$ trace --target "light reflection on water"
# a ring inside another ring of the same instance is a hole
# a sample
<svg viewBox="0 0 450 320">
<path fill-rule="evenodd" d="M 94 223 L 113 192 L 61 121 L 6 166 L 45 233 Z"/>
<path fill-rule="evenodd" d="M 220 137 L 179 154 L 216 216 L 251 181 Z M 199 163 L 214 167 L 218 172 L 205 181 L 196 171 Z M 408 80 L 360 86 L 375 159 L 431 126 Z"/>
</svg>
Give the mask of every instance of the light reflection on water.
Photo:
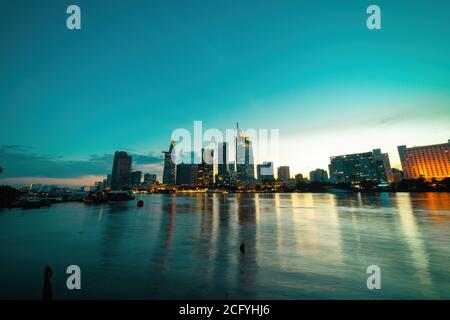
<svg viewBox="0 0 450 320">
<path fill-rule="evenodd" d="M 0 298 L 41 298 L 43 264 L 50 264 L 55 271 L 54 280 L 55 298 L 176 298 L 203 298 L 222 299 L 226 298 L 309 299 L 391 299 L 422 298 L 429 299 L 450 298 L 450 193 L 322 194 L 201 194 L 153 195 L 138 196 L 146 202 L 143 208 L 136 207 L 136 201 L 98 205 L 87 205 L 80 203 L 65 203 L 35 210 L 0 210 Z M 65 290 L 65 268 L 72 263 L 82 268 L 82 290 L 77 292 Z M 382 290 L 369 291 L 366 286 L 366 267 L 373 264 L 380 265 L 382 272 Z M 246 252 L 242 255 L 238 249 L 241 243 L 245 244 Z"/>
</svg>

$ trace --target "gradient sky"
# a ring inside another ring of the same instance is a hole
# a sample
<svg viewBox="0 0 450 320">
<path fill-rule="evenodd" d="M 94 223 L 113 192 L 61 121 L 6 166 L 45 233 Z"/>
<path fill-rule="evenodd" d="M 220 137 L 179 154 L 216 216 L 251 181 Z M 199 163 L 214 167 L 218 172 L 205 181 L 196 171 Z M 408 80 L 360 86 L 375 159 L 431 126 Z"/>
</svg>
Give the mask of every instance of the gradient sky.
<svg viewBox="0 0 450 320">
<path fill-rule="evenodd" d="M 395 146 L 403 144 L 410 146 L 446 142 L 450 135 L 450 1 L 373 1 L 382 9 L 382 30 L 372 32 L 366 28 L 366 7 L 373 3 L 359 0 L 329 1 L 210 0 L 56 1 L 0 0 L 0 164 L 4 169 L 0 182 L 17 183 L 36 182 L 70 184 L 89 183 L 112 170 L 112 153 L 119 149 L 129 151 L 135 158 L 135 168 L 161 175 L 161 150 L 167 149 L 172 131 L 177 128 L 193 129 L 193 120 L 202 120 L 205 128 L 233 128 L 238 120 L 242 128 L 279 128 L 281 141 L 280 161 L 274 165 L 291 165 L 291 174 L 308 172 L 318 167 L 326 168 L 330 156 L 346 153 L 362 152 L 377 148 L 389 153 L 393 166 L 400 166 Z M 82 31 L 69 31 L 66 27 L 66 7 L 78 3 L 82 12 Z"/>
</svg>

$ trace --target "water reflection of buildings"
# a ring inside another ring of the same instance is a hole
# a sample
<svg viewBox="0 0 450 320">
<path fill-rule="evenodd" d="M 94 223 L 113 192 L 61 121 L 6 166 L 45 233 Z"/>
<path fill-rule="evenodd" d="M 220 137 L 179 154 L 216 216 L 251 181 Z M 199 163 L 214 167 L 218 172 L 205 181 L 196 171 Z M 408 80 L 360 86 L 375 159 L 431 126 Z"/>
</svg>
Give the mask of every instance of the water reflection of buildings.
<svg viewBox="0 0 450 320">
<path fill-rule="evenodd" d="M 171 195 L 161 195 L 160 201 L 160 210 L 152 213 L 154 214 L 159 213 L 159 221 L 155 219 L 157 223 L 156 232 L 156 236 L 146 239 L 150 243 L 155 243 L 155 245 L 150 249 L 152 253 L 149 259 L 149 264 L 146 270 L 146 278 L 144 284 L 146 290 L 150 293 L 151 297 L 160 297 L 165 295 L 172 289 L 167 284 L 168 279 L 167 278 L 166 272 L 168 268 L 168 260 L 171 254 L 171 250 L 175 226 L 176 212 L 176 198 Z M 146 231 L 151 234 L 154 233 L 149 230 Z"/>
<path fill-rule="evenodd" d="M 412 195 L 410 194 L 411 201 L 415 208 L 426 211 L 428 216 L 432 218 L 434 222 L 444 222 L 450 220 L 450 215 L 448 215 L 448 211 L 450 211 L 450 193 L 442 192 L 444 193 L 438 193 L 431 192 L 427 193 L 416 193 Z"/>
<path fill-rule="evenodd" d="M 215 296 L 213 298 L 225 298 L 227 294 L 234 296 L 235 288 L 239 288 L 241 283 L 252 283 L 255 271 L 256 241 L 255 226 L 255 199 L 245 196 L 242 200 L 241 195 L 231 196 L 219 194 L 201 194 L 194 194 L 195 200 L 195 223 L 192 247 L 195 259 L 194 271 L 201 287 L 214 287 Z M 242 241 L 246 246 L 246 255 L 240 255 L 239 246 Z M 243 292 L 237 292 L 238 296 L 242 296 Z"/>
<path fill-rule="evenodd" d="M 159 246 L 159 250 L 155 250 L 155 260 L 158 271 L 162 271 L 166 269 L 167 258 L 170 253 L 171 243 L 175 226 L 176 206 L 176 197 L 170 195 L 166 195 L 161 204 L 161 216 L 159 232 L 157 238 L 160 242 Z"/>
<path fill-rule="evenodd" d="M 408 264 L 409 269 L 414 268 L 419 282 L 422 286 L 422 290 L 428 291 L 428 296 L 433 296 L 434 294 L 431 290 L 431 279 L 429 269 L 429 260 L 424 243 L 422 240 L 422 236 L 419 230 L 412 205 L 411 198 L 409 193 L 398 193 L 395 198 L 399 212 L 401 224 L 405 239 L 409 248 L 412 263 Z"/>
<path fill-rule="evenodd" d="M 250 286 L 254 283 L 257 271 L 256 265 L 257 259 L 256 243 L 257 239 L 256 228 L 256 209 L 255 196 L 248 194 L 237 194 L 237 214 L 239 229 L 239 238 L 241 242 L 245 244 L 245 254 L 242 254 L 238 262 L 239 266 L 239 281 L 244 284 L 243 289 L 247 286 Z M 253 290 L 252 286 L 250 289 Z"/>
<path fill-rule="evenodd" d="M 101 256 L 100 267 L 104 273 L 105 272 L 114 268 L 115 264 L 115 260 L 121 252 L 120 246 L 123 236 L 127 231 L 127 224 L 123 222 L 130 216 L 123 217 L 123 213 L 126 213 L 129 209 L 128 204 L 124 202 L 120 202 L 110 206 L 109 205 L 105 215 L 103 205 L 100 206 L 99 211 L 99 219 L 101 219 L 102 230 L 101 249 Z"/>
<path fill-rule="evenodd" d="M 335 203 L 335 197 L 331 194 L 316 195 L 308 194 L 297 194 L 281 195 L 277 194 L 275 200 L 277 216 L 277 225 L 282 228 L 277 234 L 285 239 L 283 241 L 279 240 L 277 242 L 282 246 L 277 249 L 284 251 L 285 260 L 284 267 L 291 269 L 296 267 L 291 262 L 290 257 L 294 254 L 306 262 L 295 271 L 306 272 L 310 272 L 320 274 L 325 274 L 333 270 L 333 275 L 340 273 L 340 268 L 343 258 L 342 254 L 340 229 L 338 219 Z M 293 239 L 286 239 L 286 235 L 292 235 Z M 284 197 L 283 201 L 284 206 L 281 205 L 280 197 Z M 330 269 L 329 266 L 334 266 L 334 269 Z"/>
<path fill-rule="evenodd" d="M 194 254 L 201 259 L 211 259 L 215 254 L 214 249 L 214 245 L 212 242 L 213 237 L 214 209 L 214 197 L 208 194 L 202 193 L 196 195 L 197 207 L 198 209 L 196 211 L 197 219 L 195 231 Z M 208 270 L 202 270 L 202 272 L 208 273 Z"/>
<path fill-rule="evenodd" d="M 214 198 L 214 218 L 217 223 L 214 232 L 215 259 L 212 279 L 218 288 L 217 288 L 222 294 L 219 298 L 225 298 L 227 293 L 231 293 L 233 286 L 233 274 L 232 270 L 233 258 L 237 252 L 233 252 L 233 248 L 237 248 L 238 244 L 233 227 L 233 214 L 229 199 L 226 195 L 217 194 Z"/>
<path fill-rule="evenodd" d="M 151 230 L 146 227 L 137 239 L 149 241 L 141 247 L 148 253 L 144 286 L 152 297 L 182 296 L 218 298 L 223 300 L 229 292 L 232 298 L 264 297 L 263 288 L 272 287 L 271 292 L 288 292 L 290 296 L 304 293 L 331 294 L 338 291 L 342 297 L 365 296 L 369 294 L 363 285 L 367 279 L 365 268 L 373 263 L 382 266 L 384 281 L 400 287 L 408 280 L 414 281 L 423 286 L 423 296 L 433 297 L 433 260 L 441 258 L 430 255 L 436 242 L 422 237 L 431 234 L 434 238 L 446 236 L 428 225 L 440 221 L 438 217 L 430 216 L 449 209 L 449 195 L 435 194 L 338 194 L 257 194 L 241 193 L 228 195 L 200 193 L 182 195 L 160 195 L 150 196 L 156 203 L 148 217 L 142 209 L 119 203 L 105 210 L 101 223 L 103 228 L 102 251 L 102 269 L 113 268 L 115 260 L 129 248 L 121 245 L 135 240 L 129 238 L 136 230 L 125 229 L 135 222 L 133 217 L 145 218 Z M 242 241 L 246 247 L 246 254 L 240 254 L 239 246 Z M 387 296 L 395 296 L 396 292 L 384 287 Z M 134 210 L 140 210 L 137 215 L 122 214 Z M 413 270 L 406 274 L 397 274 L 403 270 Z M 442 265 L 442 261 L 434 260 L 436 265 Z M 444 237 L 441 242 L 447 243 Z"/>
</svg>

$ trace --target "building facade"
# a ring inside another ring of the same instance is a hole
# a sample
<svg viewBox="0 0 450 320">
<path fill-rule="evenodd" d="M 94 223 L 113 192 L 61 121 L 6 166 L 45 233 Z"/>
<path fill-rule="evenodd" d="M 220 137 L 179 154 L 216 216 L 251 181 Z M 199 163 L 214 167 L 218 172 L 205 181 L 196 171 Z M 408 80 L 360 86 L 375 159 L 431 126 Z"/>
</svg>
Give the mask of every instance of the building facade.
<svg viewBox="0 0 450 320">
<path fill-rule="evenodd" d="M 130 175 L 131 185 L 134 188 L 138 188 L 141 186 L 142 176 L 142 171 L 132 171 Z"/>
<path fill-rule="evenodd" d="M 254 167 L 253 149 L 252 146 L 251 137 L 247 135 L 241 130 L 237 129 L 236 146 L 236 177 L 238 182 L 244 183 L 253 182 L 255 176 Z"/>
<path fill-rule="evenodd" d="M 144 175 L 144 185 L 147 186 L 155 185 L 157 182 L 157 178 L 156 174 L 153 174 L 147 173 L 145 174 Z"/>
<path fill-rule="evenodd" d="M 279 166 L 277 172 L 278 181 L 283 182 L 289 181 L 290 179 L 290 170 L 289 166 Z"/>
<path fill-rule="evenodd" d="M 386 159 L 379 156 L 378 151 L 373 152 L 368 152 L 336 156 L 330 158 L 330 163 L 329 167 L 330 177 L 333 182 L 340 183 L 352 183 L 356 184 L 366 180 L 376 181 L 382 183 L 388 182 L 388 179 L 385 166 Z M 390 164 L 389 169 L 390 171 Z"/>
<path fill-rule="evenodd" d="M 197 165 L 191 163 L 189 164 L 183 164 L 185 163 L 177 165 L 176 172 L 176 184 L 180 186 L 187 186 L 192 187 L 197 185 Z"/>
<path fill-rule="evenodd" d="M 209 149 L 202 149 L 202 163 L 197 165 L 197 186 L 202 187 L 207 187 L 213 183 L 214 183 L 214 151 Z"/>
<path fill-rule="evenodd" d="M 257 179 L 259 182 L 268 181 L 274 181 L 274 171 L 273 162 L 265 162 L 262 164 L 258 164 L 257 167 Z"/>
<path fill-rule="evenodd" d="M 434 178 L 439 180 L 450 177 L 450 138 L 447 143 L 415 147 L 408 148 L 404 145 L 402 146 L 398 146 L 398 150 L 405 179 L 410 179 L 424 178 L 430 180 Z"/>
<path fill-rule="evenodd" d="M 177 142 L 173 141 L 171 143 L 168 151 L 163 151 L 164 157 L 163 179 L 163 184 L 168 185 L 174 185 L 176 182 L 176 170 L 175 159 L 173 159 L 173 151 Z"/>
<path fill-rule="evenodd" d="M 384 163 L 383 164 L 385 172 L 387 182 L 391 183 L 392 182 L 394 181 L 392 170 L 390 163 L 389 157 L 388 153 L 383 153 L 382 154 L 381 149 L 374 149 L 373 152 L 374 156 L 380 161 Z"/>
<path fill-rule="evenodd" d="M 226 184 L 230 182 L 230 173 L 228 157 L 228 144 L 224 142 L 220 142 L 219 144 L 218 142 L 218 155 L 217 162 L 218 160 L 217 169 L 217 177 L 216 182 Z"/>
<path fill-rule="evenodd" d="M 314 170 L 309 173 L 309 177 L 311 182 L 327 182 L 328 180 L 328 173 L 326 170 L 317 168 L 319 169 Z"/>
<path fill-rule="evenodd" d="M 114 157 L 113 167 L 111 177 L 111 188 L 114 190 L 118 190 L 130 188 L 130 183 L 132 163 L 132 157 L 127 154 L 127 152 L 121 151 L 116 151 Z"/>
</svg>

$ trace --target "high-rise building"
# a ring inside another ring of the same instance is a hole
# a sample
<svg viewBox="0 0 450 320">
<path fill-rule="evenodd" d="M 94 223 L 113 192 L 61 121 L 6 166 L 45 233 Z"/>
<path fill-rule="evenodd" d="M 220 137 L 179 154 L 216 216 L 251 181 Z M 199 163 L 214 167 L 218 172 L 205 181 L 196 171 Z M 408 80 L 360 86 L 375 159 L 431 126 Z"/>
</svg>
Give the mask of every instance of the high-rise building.
<svg viewBox="0 0 450 320">
<path fill-rule="evenodd" d="M 398 146 L 398 150 L 404 175 L 405 178 L 410 179 L 416 179 L 422 177 L 428 180 L 433 178 L 438 179 L 442 179 L 450 177 L 450 138 L 447 143 L 432 145 L 414 147 L 408 148 L 404 145 L 402 146 Z"/>
<path fill-rule="evenodd" d="M 282 182 L 286 182 L 286 181 L 290 180 L 290 170 L 289 166 L 279 166 L 277 172 L 278 181 Z"/>
<path fill-rule="evenodd" d="M 309 173 L 310 181 L 313 182 L 324 182 L 328 181 L 328 174 L 326 170 L 317 168 L 319 169 L 314 170 Z"/>
<path fill-rule="evenodd" d="M 374 149 L 373 152 L 374 155 L 377 159 L 382 161 L 384 166 L 385 173 L 387 181 L 388 182 L 393 182 L 393 176 L 388 153 L 383 153 L 382 154 L 381 149 Z"/>
<path fill-rule="evenodd" d="M 175 147 L 176 143 L 175 141 L 171 141 L 171 143 L 168 151 L 163 151 L 164 157 L 163 179 L 163 184 L 168 185 L 174 185 L 176 182 L 176 172 L 175 159 L 173 159 L 173 151 Z"/>
<path fill-rule="evenodd" d="M 274 173 L 273 162 L 265 162 L 261 164 L 258 164 L 257 167 L 257 179 L 259 182 L 268 181 L 274 181 Z"/>
<path fill-rule="evenodd" d="M 247 135 L 237 126 L 236 147 L 236 170 L 237 178 L 238 182 L 252 182 L 255 176 L 254 171 L 254 162 L 252 145 L 251 141 L 251 137 Z"/>
<path fill-rule="evenodd" d="M 384 157 L 380 157 L 379 153 L 376 148 L 375 152 L 369 152 L 335 156 L 330 158 L 330 163 L 329 167 L 330 177 L 333 182 L 342 183 L 359 183 L 362 181 L 369 180 L 387 183 L 388 179 L 385 167 L 386 160 Z"/>
<path fill-rule="evenodd" d="M 193 186 L 197 185 L 197 170 L 198 166 L 192 163 L 186 164 L 182 163 L 184 164 L 181 164 L 177 165 L 176 174 L 176 184 L 182 186 Z"/>
<path fill-rule="evenodd" d="M 233 161 L 228 164 L 228 165 L 230 176 L 233 176 L 235 174 L 236 170 L 236 166 L 234 161 Z"/>
<path fill-rule="evenodd" d="M 230 173 L 228 159 L 228 144 L 224 142 L 220 142 L 219 144 L 218 142 L 218 162 L 217 169 L 218 167 L 217 179 L 219 183 L 228 183 L 230 180 Z"/>
<path fill-rule="evenodd" d="M 139 188 L 141 185 L 142 175 L 142 171 L 132 171 L 130 177 L 131 182 L 131 186 L 134 188 Z"/>
<path fill-rule="evenodd" d="M 156 184 L 157 177 L 156 174 L 151 174 L 148 173 L 144 174 L 144 185 L 149 186 Z"/>
<path fill-rule="evenodd" d="M 207 187 L 214 182 L 214 154 L 213 150 L 207 149 L 202 149 L 202 163 L 197 165 L 197 185 L 201 187 Z"/>
<path fill-rule="evenodd" d="M 112 177 L 111 179 L 111 174 L 107 174 L 107 176 L 105 180 L 105 188 L 111 188 L 111 183 Z"/>
<path fill-rule="evenodd" d="M 115 153 L 112 172 L 111 177 L 111 189 L 116 190 L 126 189 L 130 187 L 130 178 L 132 163 L 132 158 L 126 152 L 122 151 L 116 151 Z"/>
<path fill-rule="evenodd" d="M 233 161 L 228 164 L 230 180 L 231 185 L 236 183 L 236 166 L 235 161 Z"/>
</svg>

